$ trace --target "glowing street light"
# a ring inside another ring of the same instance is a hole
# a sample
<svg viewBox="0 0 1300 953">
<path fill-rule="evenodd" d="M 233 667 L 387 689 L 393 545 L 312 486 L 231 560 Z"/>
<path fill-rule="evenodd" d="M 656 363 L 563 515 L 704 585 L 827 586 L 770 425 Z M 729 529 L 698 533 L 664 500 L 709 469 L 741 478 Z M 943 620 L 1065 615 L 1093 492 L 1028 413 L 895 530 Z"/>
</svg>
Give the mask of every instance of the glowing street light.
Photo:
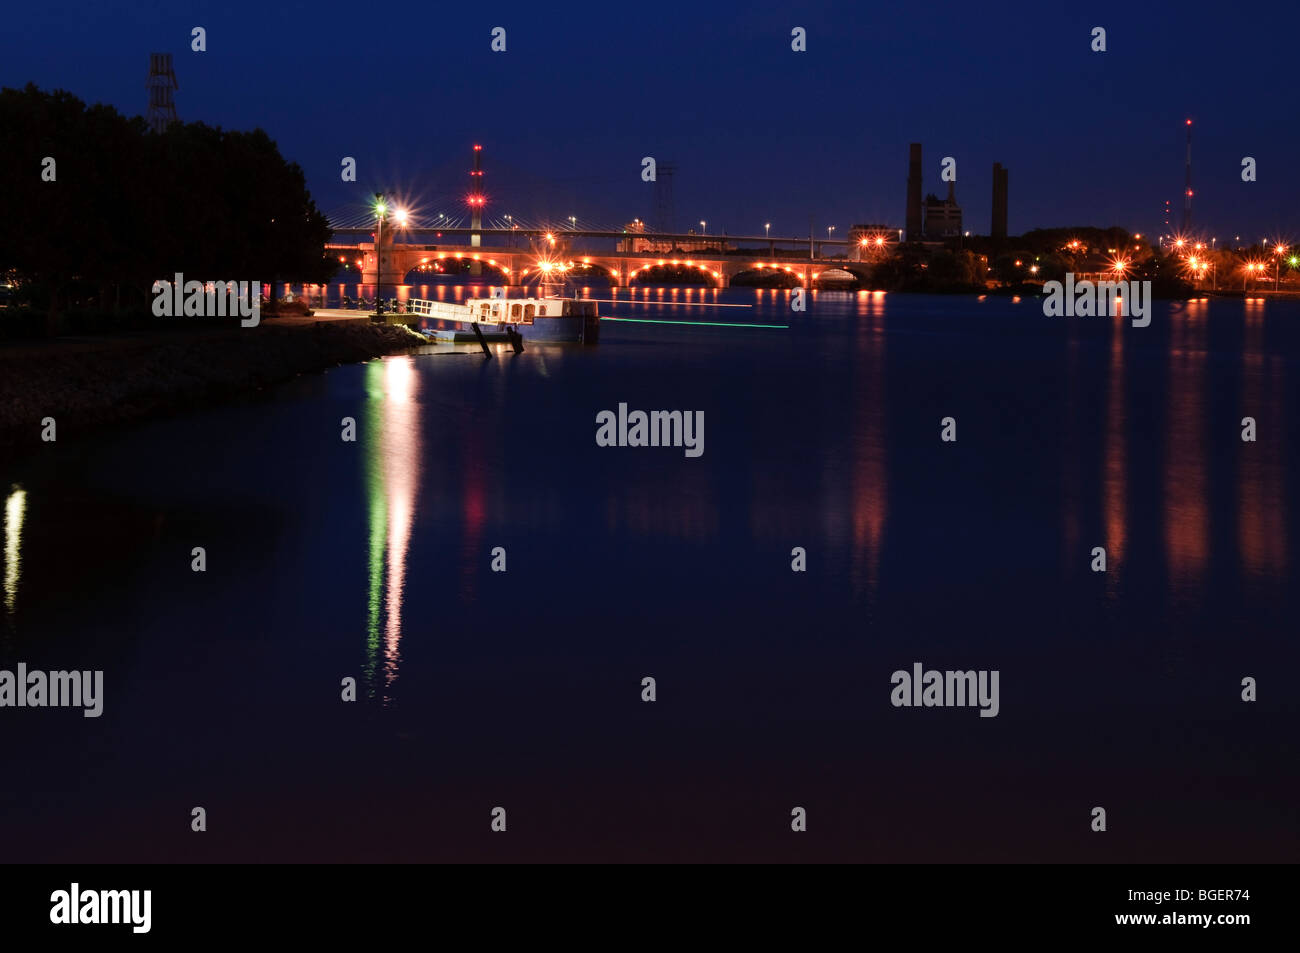
<svg viewBox="0 0 1300 953">
<path fill-rule="evenodd" d="M 702 234 L 706 234 L 706 228 L 707 224 L 705 220 L 701 220 L 699 224 L 700 224 Z"/>
<path fill-rule="evenodd" d="M 383 307 L 381 299 L 382 265 L 382 228 L 387 210 L 383 194 L 376 192 L 375 197 L 375 208 L 377 224 L 375 247 L 376 267 L 375 277 L 376 281 L 375 290 L 375 312 L 376 316 L 383 314 Z"/>
</svg>

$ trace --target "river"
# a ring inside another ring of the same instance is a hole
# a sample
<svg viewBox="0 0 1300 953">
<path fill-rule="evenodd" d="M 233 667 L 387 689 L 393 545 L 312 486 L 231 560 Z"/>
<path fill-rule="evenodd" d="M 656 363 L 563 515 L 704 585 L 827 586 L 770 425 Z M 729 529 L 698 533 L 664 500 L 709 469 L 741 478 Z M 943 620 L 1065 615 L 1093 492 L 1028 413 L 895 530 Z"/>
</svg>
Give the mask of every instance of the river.
<svg viewBox="0 0 1300 953">
<path fill-rule="evenodd" d="M 0 668 L 104 670 L 103 712 L 1 708 L 0 842 L 9 861 L 404 860 L 1284 861 L 1297 856 L 1297 610 L 1300 304 L 1257 300 L 1158 302 L 1149 328 L 1110 318 L 1045 318 L 1038 300 L 823 292 L 795 313 L 787 290 L 654 289 L 603 313 L 684 324 L 605 322 L 599 346 L 402 355 L 304 378 L 242 402 L 59 442 L 6 464 Z M 892 705 L 892 672 L 931 669 L 1000 672 L 999 710 Z M 626 408 L 703 412 L 703 449 L 597 446 L 596 416 Z M 491 832 L 492 808 L 506 808 L 507 834 Z M 1107 810 L 1107 832 L 1090 829 L 1095 806 Z M 202 806 L 208 831 L 191 831 L 192 808 Z M 807 832 L 791 832 L 794 808 L 806 810 Z M 1257 679 L 1257 701 L 1243 701 L 1242 679 Z M 1255 418 L 1255 441 L 1242 441 L 1243 417 Z"/>
</svg>

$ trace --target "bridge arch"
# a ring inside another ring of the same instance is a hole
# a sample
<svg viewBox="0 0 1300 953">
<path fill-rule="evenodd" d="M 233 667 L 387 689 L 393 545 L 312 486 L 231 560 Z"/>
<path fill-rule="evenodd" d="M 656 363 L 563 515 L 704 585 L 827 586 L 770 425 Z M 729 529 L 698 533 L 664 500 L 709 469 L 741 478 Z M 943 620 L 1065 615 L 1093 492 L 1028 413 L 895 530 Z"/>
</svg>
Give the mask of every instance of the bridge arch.
<svg viewBox="0 0 1300 953">
<path fill-rule="evenodd" d="M 626 279 L 628 285 L 645 280 L 650 280 L 651 273 L 663 270 L 672 270 L 689 273 L 694 272 L 706 286 L 725 287 L 726 280 L 722 273 L 713 269 L 709 263 L 696 261 L 692 259 L 659 259 L 654 261 L 648 261 L 638 267 L 629 269 Z"/>
<path fill-rule="evenodd" d="M 812 280 L 816 285 L 834 280 L 839 282 L 855 281 L 859 289 L 869 289 L 871 282 L 871 267 L 848 262 L 837 262 L 819 266 L 817 271 L 812 274 Z"/>
<path fill-rule="evenodd" d="M 580 274 L 575 276 L 575 272 L 581 273 L 585 270 L 598 272 L 612 285 L 617 285 L 619 278 L 619 272 L 617 268 L 600 259 L 588 256 L 584 256 L 579 258 L 568 261 L 566 275 L 572 280 L 578 280 L 581 276 Z"/>
<path fill-rule="evenodd" d="M 782 275 L 781 283 L 783 287 L 801 287 L 804 283 L 804 272 L 790 264 L 781 262 L 757 262 L 738 263 L 730 275 L 730 283 L 734 284 L 735 279 L 743 275 L 764 276 Z"/>
<path fill-rule="evenodd" d="M 498 274 L 506 284 L 515 279 L 508 265 L 493 256 L 476 253 L 444 252 L 407 253 L 401 264 L 405 267 L 402 284 L 413 284 L 424 278 L 439 274 L 450 275 L 464 274 L 463 268 L 477 262 L 483 271 Z M 418 280 L 411 281 L 412 276 Z"/>
</svg>

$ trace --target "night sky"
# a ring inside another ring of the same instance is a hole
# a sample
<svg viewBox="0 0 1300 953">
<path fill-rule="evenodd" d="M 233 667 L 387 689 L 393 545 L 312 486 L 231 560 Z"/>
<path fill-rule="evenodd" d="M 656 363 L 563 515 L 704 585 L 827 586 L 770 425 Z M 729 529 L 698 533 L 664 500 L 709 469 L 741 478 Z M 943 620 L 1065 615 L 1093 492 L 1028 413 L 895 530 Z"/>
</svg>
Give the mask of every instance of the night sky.
<svg viewBox="0 0 1300 953">
<path fill-rule="evenodd" d="M 708 220 L 708 232 L 791 235 L 836 225 L 838 239 L 852 222 L 903 223 L 908 142 L 924 143 L 926 190 L 941 193 L 940 158 L 957 157 L 957 193 L 969 230 L 988 232 L 992 162 L 1010 168 L 1009 230 L 1092 223 L 1159 233 L 1166 199 L 1181 220 L 1185 117 L 1195 119 L 1193 222 L 1219 237 L 1300 237 L 1296 50 L 1300 11 L 1294 4 L 1127 3 L 1045 4 L 689 3 L 244 4 L 222 3 L 29 3 L 7 7 L 0 47 L 0 85 L 61 88 L 132 114 L 145 112 L 149 51 L 174 53 L 178 117 L 231 128 L 264 127 L 287 157 L 301 164 L 321 210 L 337 214 L 381 188 L 406 196 L 420 212 L 450 211 L 466 190 L 472 143 L 483 143 L 490 213 L 607 223 L 655 217 L 653 186 L 640 181 L 641 157 L 673 162 L 677 227 Z M 358 183 L 340 182 L 342 156 L 358 159 Z M 1108 53 L 1090 51 L 1092 27 L 1106 27 Z M 791 28 L 806 27 L 808 52 L 791 52 Z M 189 50 L 193 26 L 207 28 L 207 52 Z M 1243 156 L 1258 160 L 1258 182 L 1241 182 Z M 488 48 L 495 26 L 508 30 L 505 54 Z"/>
</svg>

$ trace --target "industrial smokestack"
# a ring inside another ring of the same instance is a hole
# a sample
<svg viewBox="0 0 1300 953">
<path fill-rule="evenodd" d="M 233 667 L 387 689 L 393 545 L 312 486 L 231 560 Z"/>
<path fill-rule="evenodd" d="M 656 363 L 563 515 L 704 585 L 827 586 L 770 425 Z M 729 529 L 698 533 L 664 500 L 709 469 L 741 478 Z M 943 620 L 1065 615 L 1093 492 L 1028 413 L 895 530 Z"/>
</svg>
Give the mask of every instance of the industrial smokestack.
<svg viewBox="0 0 1300 953">
<path fill-rule="evenodd" d="M 907 241 L 919 241 L 922 237 L 922 146 L 919 142 L 910 144 L 907 192 L 906 223 Z"/>
<path fill-rule="evenodd" d="M 993 164 L 991 234 L 994 239 L 1004 239 L 1007 234 L 1008 176 L 1008 171 L 998 163 Z"/>
</svg>

